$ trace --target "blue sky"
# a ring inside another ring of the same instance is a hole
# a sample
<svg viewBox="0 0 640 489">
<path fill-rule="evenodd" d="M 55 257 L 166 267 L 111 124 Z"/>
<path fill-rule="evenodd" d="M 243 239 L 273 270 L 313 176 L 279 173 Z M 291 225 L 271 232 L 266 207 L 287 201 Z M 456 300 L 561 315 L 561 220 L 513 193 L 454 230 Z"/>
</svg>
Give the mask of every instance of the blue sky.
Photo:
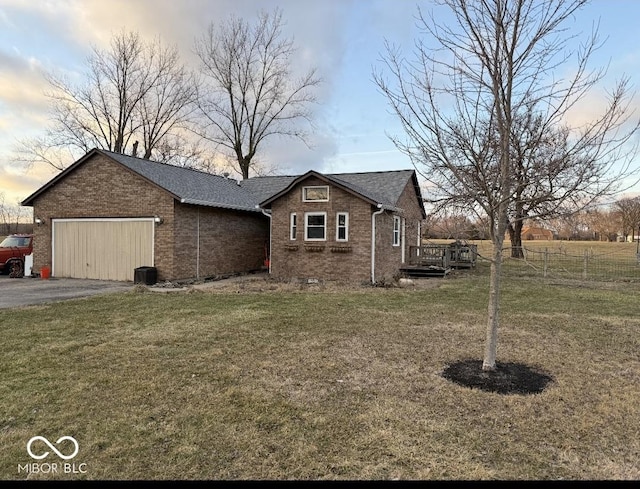
<svg viewBox="0 0 640 489">
<path fill-rule="evenodd" d="M 372 68 L 381 66 L 379 61 L 385 39 L 401 45 L 408 53 L 416 33 L 414 19 L 417 4 L 430 9 L 430 1 L 386 0 L 0 0 L 0 190 L 8 203 L 14 203 L 26 197 L 55 175 L 46 167 L 35 167 L 29 170 L 12 164 L 10 157 L 16 140 L 41 133 L 47 122 L 47 100 L 43 93 L 46 88 L 43 73 L 57 70 L 76 76 L 84 71 L 91 46 L 106 47 L 113 33 L 123 30 L 137 31 L 144 37 L 160 36 L 164 42 L 177 45 L 186 63 L 192 58 L 193 41 L 211 24 L 233 13 L 252 21 L 259 9 L 282 8 L 287 34 L 293 37 L 297 48 L 296 66 L 301 72 L 314 65 L 324 80 L 315 112 L 316 125 L 311 148 L 290 140 L 272 140 L 261 157 L 281 173 L 296 174 L 311 169 L 327 172 L 353 172 L 412 168 L 410 160 L 395 149 L 386 133 L 401 134 L 401 130 L 372 81 Z M 637 91 L 640 84 L 640 37 L 637 20 L 640 16 L 640 0 L 595 0 L 580 12 L 572 29 L 590 32 L 592 23 L 600 21 L 600 32 L 606 43 L 594 61 L 610 65 L 608 78 L 611 82 L 624 73 L 630 75 Z M 634 103 L 640 105 L 640 94 Z"/>
</svg>

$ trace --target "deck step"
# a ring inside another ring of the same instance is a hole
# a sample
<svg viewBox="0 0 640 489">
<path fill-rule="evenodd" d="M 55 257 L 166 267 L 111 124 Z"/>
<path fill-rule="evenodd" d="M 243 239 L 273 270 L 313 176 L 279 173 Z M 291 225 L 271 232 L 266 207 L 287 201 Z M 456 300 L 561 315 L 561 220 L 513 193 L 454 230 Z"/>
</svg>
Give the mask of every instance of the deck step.
<svg viewBox="0 0 640 489">
<path fill-rule="evenodd" d="M 401 268 L 400 272 L 410 277 L 443 277 L 447 275 L 451 270 L 451 268 L 445 268 L 433 266 L 428 266 L 426 267 L 409 267 Z"/>
</svg>

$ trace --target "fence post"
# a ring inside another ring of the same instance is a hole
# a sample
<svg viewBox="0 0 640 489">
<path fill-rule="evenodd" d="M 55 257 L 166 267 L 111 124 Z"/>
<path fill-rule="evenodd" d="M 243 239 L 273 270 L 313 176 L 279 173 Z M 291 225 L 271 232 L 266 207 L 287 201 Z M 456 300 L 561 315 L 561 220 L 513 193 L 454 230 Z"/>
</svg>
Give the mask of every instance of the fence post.
<svg viewBox="0 0 640 489">
<path fill-rule="evenodd" d="M 545 248 L 544 259 L 543 273 L 543 277 L 545 278 L 547 277 L 548 261 L 548 248 Z"/>
<path fill-rule="evenodd" d="M 585 250 L 584 252 L 583 267 L 583 279 L 587 280 L 587 274 L 588 254 L 588 250 Z"/>
</svg>

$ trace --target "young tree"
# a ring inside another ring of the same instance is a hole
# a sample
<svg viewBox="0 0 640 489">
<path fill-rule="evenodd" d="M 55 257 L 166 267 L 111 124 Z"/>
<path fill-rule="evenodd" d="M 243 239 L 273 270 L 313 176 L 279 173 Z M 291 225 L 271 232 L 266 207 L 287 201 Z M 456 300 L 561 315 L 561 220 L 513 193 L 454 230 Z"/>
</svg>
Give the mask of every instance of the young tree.
<svg viewBox="0 0 640 489">
<path fill-rule="evenodd" d="M 282 38 L 282 12 L 277 8 L 273 13 L 261 12 L 255 26 L 241 19 L 233 17 L 217 26 L 211 24 L 206 34 L 196 41 L 196 52 L 201 62 L 203 74 L 208 81 L 202 90 L 198 105 L 203 119 L 202 127 L 198 130 L 198 134 L 218 147 L 233 163 L 236 170 L 246 179 L 255 165 L 254 158 L 265 138 L 276 135 L 298 138 L 304 142 L 307 135 L 301 124 L 311 121 L 309 105 L 315 101 L 313 90 L 320 82 L 314 68 L 299 79 L 295 79 L 291 70 L 291 58 L 294 52 L 293 40 Z"/>
<path fill-rule="evenodd" d="M 119 153 L 134 153 L 148 159 L 159 145 L 177 141 L 194 108 L 193 103 L 197 90 L 194 77 L 181 64 L 175 47 L 166 47 L 158 40 L 146 43 L 136 32 L 123 32 L 112 37 L 110 48 L 104 51 L 94 47 L 87 61 L 88 69 L 84 80 L 76 85 L 65 77 L 50 73 L 46 75 L 52 89 L 48 94 L 52 102 L 52 124 L 41 137 L 22 142 L 16 159 L 30 164 L 45 163 L 61 171 L 71 161 L 95 147 Z M 181 147 L 174 147 L 172 154 L 181 153 Z M 137 152 L 138 141 L 143 144 Z"/>
<path fill-rule="evenodd" d="M 542 134 L 569 132 L 557 145 L 553 144 L 554 160 L 567 167 L 572 178 L 560 178 L 544 166 L 531 166 L 532 177 L 554 190 L 553 207 L 580 209 L 599 198 L 615 191 L 620 176 L 627 174 L 634 148 L 628 152 L 627 144 L 638 129 L 638 122 L 629 123 L 629 88 L 627 79 L 620 80 L 614 89 L 602 114 L 592 122 L 576 127 L 570 127 L 569 112 L 604 76 L 604 70 L 588 71 L 588 60 L 599 45 L 596 31 L 574 52 L 576 57 L 571 77 L 565 80 L 554 78 L 570 59 L 572 36 L 568 34 L 566 25 L 587 0 L 490 0 L 475 2 L 464 0 L 435 0 L 437 5 L 447 7 L 454 21 L 448 26 L 418 10 L 418 23 L 426 39 L 417 39 L 414 60 L 408 61 L 389 43 L 382 61 L 393 82 L 380 72 L 374 73 L 374 79 L 403 126 L 407 138 L 392 137 L 396 146 L 411 158 L 417 170 L 438 192 L 434 200 L 465 206 L 487 216 L 493 248 L 491 260 L 488 313 L 483 370 L 495 370 L 499 321 L 503 247 L 510 211 L 517 199 L 536 199 L 536 193 L 518 195 L 518 158 L 513 154 L 513 140 L 525 141 L 517 123 L 528 113 L 539 114 L 534 137 L 530 141 L 532 155 L 543 147 Z"/>
</svg>

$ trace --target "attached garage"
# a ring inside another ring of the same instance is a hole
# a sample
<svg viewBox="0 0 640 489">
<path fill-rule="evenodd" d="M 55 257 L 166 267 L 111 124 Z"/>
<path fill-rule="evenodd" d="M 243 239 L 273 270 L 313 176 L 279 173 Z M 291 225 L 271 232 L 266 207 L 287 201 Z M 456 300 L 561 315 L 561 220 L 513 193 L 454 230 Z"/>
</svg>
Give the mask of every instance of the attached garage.
<svg viewBox="0 0 640 489">
<path fill-rule="evenodd" d="M 47 266 L 52 276 L 135 282 L 136 268 L 153 267 L 157 281 L 206 278 L 261 269 L 265 259 L 265 245 L 269 239 L 269 220 L 257 206 L 258 198 L 232 179 L 199 171 L 101 150 L 94 149 L 60 173 L 22 202 L 34 208 L 34 248 L 33 269 L 37 272 Z"/>
<path fill-rule="evenodd" d="M 85 218 L 81 219 L 52 219 L 52 276 L 63 277 L 106 280 L 131 281 L 134 277 L 134 269 L 143 266 L 154 266 L 154 232 L 155 226 L 153 218 Z"/>
</svg>

